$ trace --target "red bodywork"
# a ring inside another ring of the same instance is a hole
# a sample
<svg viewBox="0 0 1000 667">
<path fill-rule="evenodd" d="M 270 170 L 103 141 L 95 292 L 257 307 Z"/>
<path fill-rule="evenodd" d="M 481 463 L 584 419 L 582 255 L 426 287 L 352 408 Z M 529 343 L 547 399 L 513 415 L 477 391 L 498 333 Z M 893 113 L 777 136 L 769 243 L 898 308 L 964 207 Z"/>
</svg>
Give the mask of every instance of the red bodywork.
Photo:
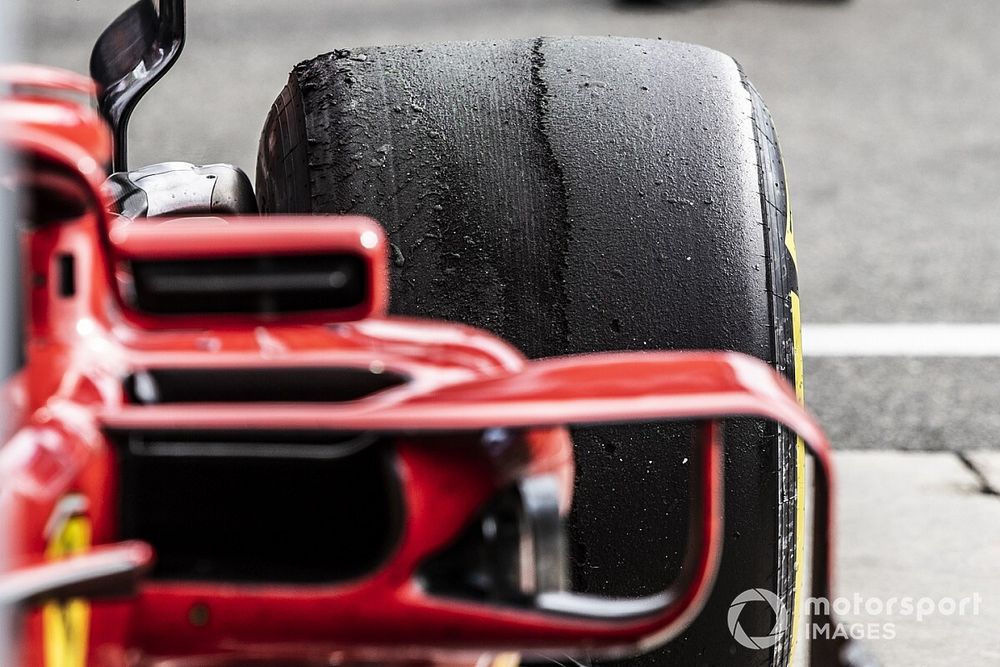
<svg viewBox="0 0 1000 667">
<path fill-rule="evenodd" d="M 829 526 L 827 443 L 781 378 L 759 361 L 729 353 L 645 353 L 590 355 L 529 362 L 503 341 L 464 326 L 387 317 L 385 243 L 377 223 L 361 218 L 272 218 L 115 221 L 108 218 L 99 189 L 108 157 L 107 138 L 97 117 L 64 101 L 30 93 L 0 104 L 7 122 L 2 139 L 27 161 L 18 171 L 23 179 L 71 176 L 86 207 L 73 219 L 32 227 L 24 234 L 29 335 L 26 367 L 6 388 L 15 409 L 6 444 L 0 447 L 0 519 L 10 572 L 29 572 L 51 546 L 51 526 L 67 496 L 82 500 L 96 546 L 119 542 L 118 506 L 122 499 L 112 432 L 139 430 L 378 432 L 391 435 L 406 522 L 394 549 L 374 572 L 344 583 L 279 585 L 151 579 L 141 584 L 134 598 L 90 604 L 86 664 L 112 667 L 188 656 L 213 664 L 248 659 L 282 659 L 307 664 L 353 659 L 440 660 L 498 651 L 622 653 L 646 648 L 674 637 L 699 610 L 714 580 L 721 543 L 722 438 L 717 419 L 744 414 L 777 421 L 798 432 L 821 462 L 816 526 Z M 515 480 L 546 475 L 559 481 L 561 511 L 570 506 L 573 474 L 572 447 L 565 425 L 681 420 L 703 420 L 692 469 L 695 516 L 684 575 L 666 594 L 629 604 L 554 592 L 526 596 L 520 604 L 489 603 L 432 594 L 421 584 L 418 568 L 454 541 L 486 502 Z M 254 255 L 262 250 L 293 255 L 329 248 L 362 256 L 372 280 L 367 300 L 353 310 L 263 318 L 252 316 L 162 316 L 139 312 L 122 297 L 123 264 L 133 259 L 178 259 Z M 125 394 L 122 378 L 149 369 L 349 368 L 405 375 L 405 384 L 344 403 L 201 403 L 138 405 Z M 88 92 L 86 83 L 45 70 L 21 68 L 4 73 L 15 87 Z M 47 637 L 41 612 L 26 612 L 19 644 L 23 665 L 43 665 Z M 55 256 L 74 256 L 77 288 L 70 298 L 58 295 Z M 517 432 L 515 451 L 499 454 L 483 444 L 482 433 L 498 427 Z M 818 531 L 817 589 L 824 590 L 828 533 Z M 39 118 L 76 118 L 74 122 L 48 124 Z M 141 561 L 148 557 L 140 544 L 130 554 Z"/>
</svg>

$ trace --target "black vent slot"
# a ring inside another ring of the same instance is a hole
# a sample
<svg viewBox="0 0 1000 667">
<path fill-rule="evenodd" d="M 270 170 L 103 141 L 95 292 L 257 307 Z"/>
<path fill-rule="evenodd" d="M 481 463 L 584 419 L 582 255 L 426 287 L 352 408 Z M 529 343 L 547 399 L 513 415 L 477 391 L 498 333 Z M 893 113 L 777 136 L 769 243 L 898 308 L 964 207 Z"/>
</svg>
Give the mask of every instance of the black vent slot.
<svg viewBox="0 0 1000 667">
<path fill-rule="evenodd" d="M 140 404 L 194 403 L 205 402 L 344 402 L 357 400 L 406 383 L 406 376 L 387 371 L 375 373 L 365 368 L 342 368 L 303 367 L 299 368 L 194 368 L 150 369 L 129 375 L 124 382 L 126 396 L 130 402 Z"/>
<path fill-rule="evenodd" d="M 74 296 L 76 292 L 76 269 L 75 256 L 71 253 L 62 253 L 57 256 L 58 278 L 58 292 L 60 297 L 66 298 Z"/>
<path fill-rule="evenodd" d="M 329 583 L 352 579 L 376 570 L 399 541 L 402 509 L 391 443 L 368 434 L 183 432 L 128 432 L 112 434 L 117 446 L 120 481 L 119 512 L 121 538 L 148 541 L 157 554 L 154 579 L 244 582 Z"/>
<path fill-rule="evenodd" d="M 158 315 L 213 314 L 217 315 L 234 314 L 265 315 L 351 309 L 365 304 L 370 286 L 364 260 L 356 254 L 337 253 L 316 255 L 266 256 L 216 259 L 156 260 L 137 260 L 130 263 L 133 284 L 125 288 L 125 298 L 141 311 Z"/>
</svg>

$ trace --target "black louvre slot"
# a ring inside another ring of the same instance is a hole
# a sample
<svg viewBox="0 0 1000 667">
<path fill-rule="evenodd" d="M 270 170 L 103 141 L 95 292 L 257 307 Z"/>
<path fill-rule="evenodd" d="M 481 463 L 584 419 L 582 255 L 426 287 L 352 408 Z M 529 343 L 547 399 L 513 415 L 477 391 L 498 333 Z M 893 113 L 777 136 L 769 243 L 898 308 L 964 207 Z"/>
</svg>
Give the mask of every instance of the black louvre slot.
<svg viewBox="0 0 1000 667">
<path fill-rule="evenodd" d="M 74 296 L 76 292 L 75 263 L 75 256 L 70 253 L 58 254 L 57 262 L 58 266 L 58 276 L 59 296 L 65 298 Z"/>
<path fill-rule="evenodd" d="M 125 381 L 125 393 L 131 403 L 148 404 L 219 402 L 342 402 L 357 400 L 403 384 L 407 381 L 407 377 L 388 371 L 374 373 L 365 368 L 229 368 L 149 369 L 129 375 Z"/>
<path fill-rule="evenodd" d="M 130 263 L 134 285 L 126 296 L 138 310 L 159 315 L 206 314 L 245 314 L 264 315 L 355 308 L 365 303 L 369 288 L 364 259 L 356 255 L 340 253 L 319 255 L 268 256 L 215 259 L 175 260 L 141 260 Z"/>
<path fill-rule="evenodd" d="M 391 443 L 368 434 L 173 432 L 149 433 L 114 433 L 121 484 L 118 498 L 121 538 L 150 542 L 157 555 L 153 578 L 168 580 L 297 583 L 332 583 L 356 578 L 376 570 L 399 541 L 402 509 Z"/>
</svg>

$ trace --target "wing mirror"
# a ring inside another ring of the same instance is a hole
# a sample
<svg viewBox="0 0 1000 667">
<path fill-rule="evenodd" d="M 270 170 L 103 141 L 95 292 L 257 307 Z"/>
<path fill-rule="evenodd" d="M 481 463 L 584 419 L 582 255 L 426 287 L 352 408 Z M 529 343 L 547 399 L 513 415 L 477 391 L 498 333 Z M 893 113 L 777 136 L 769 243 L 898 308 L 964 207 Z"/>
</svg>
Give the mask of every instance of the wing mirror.
<svg viewBox="0 0 1000 667">
<path fill-rule="evenodd" d="M 127 167 L 127 129 L 129 118 L 141 98 L 175 63 L 183 49 L 185 37 L 185 0 L 139 0 L 116 19 L 102 34 L 94 46 L 90 66 L 91 77 L 98 83 L 98 102 L 100 111 L 112 128 L 114 145 L 113 160 L 113 171 L 125 171 Z"/>
</svg>

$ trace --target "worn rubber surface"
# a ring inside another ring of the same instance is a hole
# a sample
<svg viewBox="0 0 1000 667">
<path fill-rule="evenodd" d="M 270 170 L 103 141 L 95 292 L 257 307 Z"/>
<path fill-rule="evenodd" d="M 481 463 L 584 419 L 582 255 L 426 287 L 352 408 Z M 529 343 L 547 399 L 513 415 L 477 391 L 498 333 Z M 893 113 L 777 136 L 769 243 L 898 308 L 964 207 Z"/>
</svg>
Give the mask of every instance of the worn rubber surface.
<svg viewBox="0 0 1000 667">
<path fill-rule="evenodd" d="M 784 245 L 786 209 L 782 170 L 767 112 L 731 58 L 705 48 L 663 41 L 610 38 L 545 38 L 536 40 L 339 50 L 298 65 L 268 118 L 261 141 L 257 185 L 263 212 L 364 213 L 381 220 L 392 242 L 392 311 L 451 319 L 490 329 L 532 356 L 624 349 L 731 349 L 764 358 L 791 376 L 793 355 L 788 294 L 795 280 Z M 686 537 L 686 426 L 588 429 L 576 433 L 578 480 L 571 525 L 574 587 L 592 593 L 635 595 L 659 590 L 676 576 Z M 788 640 L 768 650 L 748 650 L 732 641 L 725 616 L 734 597 L 752 586 L 776 590 L 790 606 L 795 577 L 795 439 L 770 424 L 741 419 L 726 424 L 726 542 L 719 582 L 705 611 L 684 635 L 634 664 L 786 664 Z M 765 605 L 747 606 L 739 620 L 751 635 L 766 635 L 774 621 Z"/>
</svg>

